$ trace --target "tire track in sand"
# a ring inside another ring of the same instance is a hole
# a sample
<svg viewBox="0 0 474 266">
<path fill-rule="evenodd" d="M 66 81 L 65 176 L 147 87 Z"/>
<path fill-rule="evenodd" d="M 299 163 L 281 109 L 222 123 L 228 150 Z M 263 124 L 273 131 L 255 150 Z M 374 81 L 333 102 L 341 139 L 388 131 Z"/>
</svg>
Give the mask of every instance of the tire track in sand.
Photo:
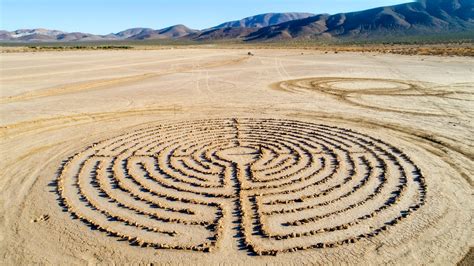
<svg viewBox="0 0 474 266">
<path fill-rule="evenodd" d="M 160 72 L 154 72 L 148 73 L 117 78 L 98 80 L 89 81 L 81 83 L 56 87 L 23 93 L 18 95 L 0 98 L 0 104 L 6 104 L 15 102 L 31 100 L 48 97 L 68 94 L 86 91 L 109 88 L 115 86 L 128 84 L 148 79 L 181 72 L 193 70 L 195 67 L 192 65 L 180 67 Z M 200 68 L 204 69 L 233 64 L 237 64 L 249 58 L 247 57 L 240 57 L 236 59 L 226 60 L 222 60 L 200 64 Z"/>
</svg>

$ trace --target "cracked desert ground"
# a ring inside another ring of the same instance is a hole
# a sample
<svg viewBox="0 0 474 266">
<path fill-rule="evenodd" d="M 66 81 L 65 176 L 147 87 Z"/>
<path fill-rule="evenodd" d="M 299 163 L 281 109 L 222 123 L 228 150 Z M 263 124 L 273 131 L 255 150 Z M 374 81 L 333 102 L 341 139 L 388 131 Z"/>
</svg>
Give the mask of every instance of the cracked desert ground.
<svg viewBox="0 0 474 266">
<path fill-rule="evenodd" d="M 252 49 L 254 56 L 247 55 L 248 49 L 165 49 L 158 50 L 74 51 L 1 54 L 0 143 L 0 260 L 1 264 L 173 263 L 192 264 L 365 264 L 455 265 L 467 255 L 473 245 L 474 103 L 474 58 L 464 57 L 409 56 L 365 53 L 326 53 L 310 50 Z"/>
</svg>

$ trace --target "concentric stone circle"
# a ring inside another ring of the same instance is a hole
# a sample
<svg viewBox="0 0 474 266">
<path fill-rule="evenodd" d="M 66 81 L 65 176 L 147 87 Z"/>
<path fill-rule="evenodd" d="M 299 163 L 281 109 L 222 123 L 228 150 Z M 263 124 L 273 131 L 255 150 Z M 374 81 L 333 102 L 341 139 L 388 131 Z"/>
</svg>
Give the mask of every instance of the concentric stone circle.
<svg viewBox="0 0 474 266">
<path fill-rule="evenodd" d="M 397 226 L 404 226 L 404 220 L 424 205 L 427 187 L 420 168 L 399 148 L 377 138 L 345 128 L 296 120 L 256 118 L 230 118 L 187 121 L 153 125 L 95 143 L 64 161 L 56 178 L 60 204 L 69 212 L 91 227 L 144 247 L 212 252 L 217 252 L 229 231 L 237 231 L 231 239 L 241 249 L 260 255 L 271 255 L 308 249 L 320 249 L 355 244 L 363 239 L 372 238 Z"/>
</svg>

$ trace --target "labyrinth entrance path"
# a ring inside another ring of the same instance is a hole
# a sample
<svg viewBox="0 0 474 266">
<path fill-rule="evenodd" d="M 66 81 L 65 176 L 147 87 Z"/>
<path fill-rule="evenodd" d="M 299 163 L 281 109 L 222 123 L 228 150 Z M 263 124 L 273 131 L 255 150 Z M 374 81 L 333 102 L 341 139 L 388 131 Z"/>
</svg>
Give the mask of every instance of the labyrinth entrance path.
<svg viewBox="0 0 474 266">
<path fill-rule="evenodd" d="M 455 264 L 472 252 L 472 230 L 474 155 L 474 96 L 473 59 L 345 53 L 327 54 L 304 50 L 254 50 L 251 57 L 242 49 L 178 49 L 162 50 L 52 52 L 2 54 L 1 75 L 1 214 L 0 261 L 11 263 L 82 264 L 86 263 L 281 264 Z"/>
</svg>

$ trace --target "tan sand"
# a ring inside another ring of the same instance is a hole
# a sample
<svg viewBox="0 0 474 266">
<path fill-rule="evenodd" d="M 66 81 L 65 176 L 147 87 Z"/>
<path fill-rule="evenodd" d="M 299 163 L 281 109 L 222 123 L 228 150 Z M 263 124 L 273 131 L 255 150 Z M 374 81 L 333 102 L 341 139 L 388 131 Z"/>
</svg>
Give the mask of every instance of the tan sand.
<svg viewBox="0 0 474 266">
<path fill-rule="evenodd" d="M 248 49 L 177 49 L 141 51 L 77 51 L 1 54 L 0 137 L 0 184 L 1 194 L 0 263 L 5 264 L 169 263 L 198 264 L 378 264 L 453 265 L 461 261 L 473 246 L 474 104 L 474 59 L 462 57 L 437 57 L 348 53 L 327 53 L 315 51 L 253 50 L 254 56 L 247 56 Z"/>
</svg>

